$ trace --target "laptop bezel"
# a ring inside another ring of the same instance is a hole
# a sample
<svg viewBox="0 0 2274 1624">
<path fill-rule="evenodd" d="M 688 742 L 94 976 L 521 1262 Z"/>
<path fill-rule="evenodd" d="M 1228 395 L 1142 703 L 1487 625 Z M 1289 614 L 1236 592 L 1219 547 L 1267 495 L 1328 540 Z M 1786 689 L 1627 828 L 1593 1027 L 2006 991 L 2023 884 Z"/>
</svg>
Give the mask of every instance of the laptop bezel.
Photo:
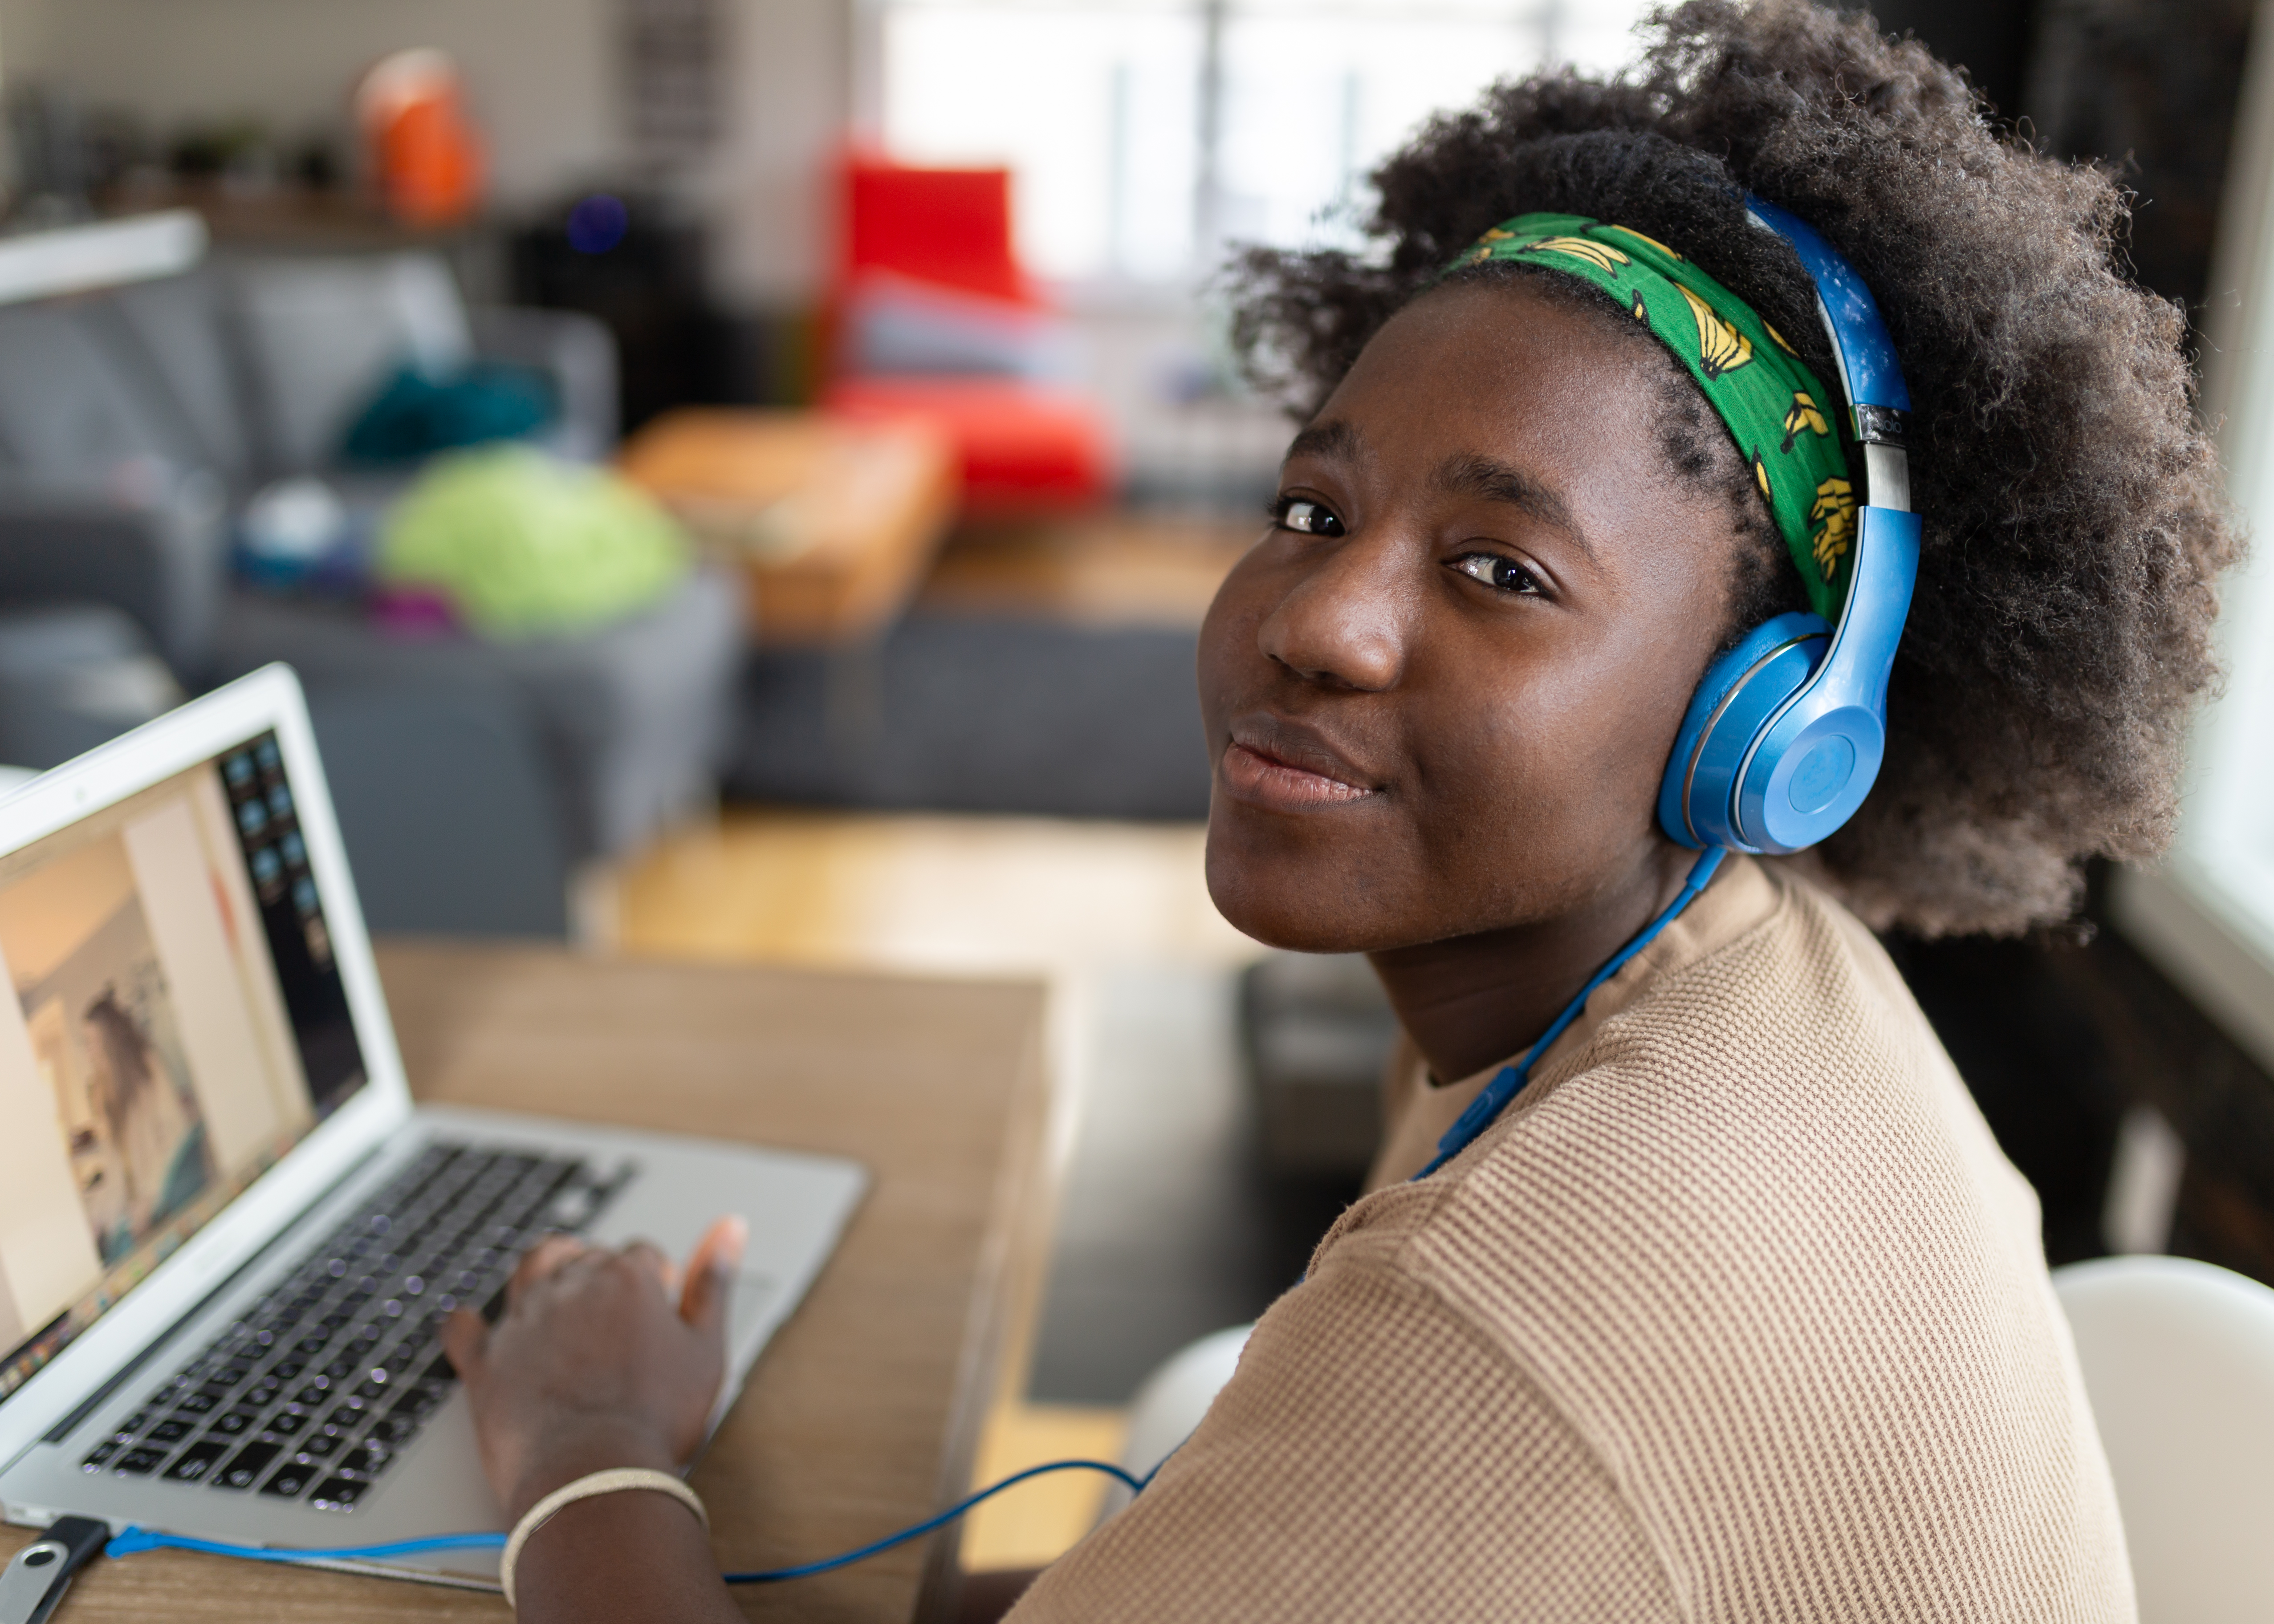
<svg viewBox="0 0 2274 1624">
<path fill-rule="evenodd" d="M 7 855 L 272 730 L 276 736 L 364 1063 L 366 1079 L 356 1094 L 14 1393 L 0 1402 L 1 1472 L 184 1317 L 410 1118 L 412 1104 L 299 682 L 289 666 L 265 666 L 36 778 L 0 801 L 0 855 Z"/>
</svg>

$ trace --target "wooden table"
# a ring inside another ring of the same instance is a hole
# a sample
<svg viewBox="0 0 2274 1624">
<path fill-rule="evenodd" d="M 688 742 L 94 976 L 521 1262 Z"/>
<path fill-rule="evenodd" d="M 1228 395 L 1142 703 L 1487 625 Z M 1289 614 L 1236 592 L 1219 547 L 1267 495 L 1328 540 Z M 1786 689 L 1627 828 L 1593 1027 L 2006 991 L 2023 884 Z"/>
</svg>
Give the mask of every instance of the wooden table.
<svg viewBox="0 0 2274 1624">
<path fill-rule="evenodd" d="M 732 409 L 681 409 L 656 418 L 626 443 L 618 460 L 621 471 L 663 500 L 710 548 L 741 567 L 750 584 L 753 621 L 766 643 L 845 646 L 864 644 L 887 628 L 915 594 L 953 516 L 960 489 L 957 451 L 942 430 L 921 419 L 851 423 L 812 412 Z"/>
<path fill-rule="evenodd" d="M 840 1247 L 797 1312 L 770 1345 L 692 1480 L 711 1507 L 718 1560 L 732 1569 L 782 1566 L 850 1548 L 922 1518 L 967 1488 L 983 1415 L 1016 1372 L 1042 1274 L 1048 1219 L 1050 1109 L 1041 985 L 580 959 L 561 951 L 398 944 L 381 949 L 380 966 L 413 1090 L 421 1099 L 531 1111 L 855 1156 L 875 1179 Z M 508 1616 L 501 1597 L 165 1552 L 94 1563 L 80 1575 L 58 1622 L 272 1619 L 320 1624 L 401 1618 L 497 1620 Z M 956 1574 L 953 1531 L 827 1576 L 735 1591 L 749 1618 L 878 1621 L 939 1618 L 953 1606 Z M 31 1536 L 0 1529 L 0 1562 Z"/>
</svg>

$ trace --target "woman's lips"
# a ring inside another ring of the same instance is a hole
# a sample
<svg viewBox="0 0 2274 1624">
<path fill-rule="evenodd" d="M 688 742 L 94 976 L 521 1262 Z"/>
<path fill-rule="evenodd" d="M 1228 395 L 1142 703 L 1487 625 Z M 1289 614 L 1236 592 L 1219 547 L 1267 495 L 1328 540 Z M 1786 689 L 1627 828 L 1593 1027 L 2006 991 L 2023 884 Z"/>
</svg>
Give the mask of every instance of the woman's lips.
<svg viewBox="0 0 2274 1624">
<path fill-rule="evenodd" d="M 1374 791 L 1278 758 L 1264 750 L 1235 740 L 1229 744 L 1222 758 L 1222 772 L 1227 789 L 1239 799 L 1271 809 L 1299 811 L 1364 800 Z"/>
</svg>

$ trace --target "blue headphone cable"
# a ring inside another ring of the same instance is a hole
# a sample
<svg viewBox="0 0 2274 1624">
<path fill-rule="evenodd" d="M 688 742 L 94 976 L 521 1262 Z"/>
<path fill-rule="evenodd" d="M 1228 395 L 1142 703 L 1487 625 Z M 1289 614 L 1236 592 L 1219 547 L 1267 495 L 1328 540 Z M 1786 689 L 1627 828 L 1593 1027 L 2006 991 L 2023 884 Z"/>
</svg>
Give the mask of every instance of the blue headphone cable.
<svg viewBox="0 0 2274 1624">
<path fill-rule="evenodd" d="M 1427 1178 L 1469 1146 L 1490 1125 L 1527 1082 L 1533 1066 L 1579 1014 L 1590 996 L 1672 923 L 1706 887 L 1727 854 L 1727 847 L 1709 846 L 1692 866 L 1682 889 L 1674 901 L 1595 973 L 1532 1047 L 1518 1060 L 1499 1071 L 1441 1139 L 1436 1154 L 1414 1178 Z"/>
<path fill-rule="evenodd" d="M 174 1536 L 130 1525 L 110 1539 L 106 1551 L 114 1559 L 148 1550 L 173 1549 L 275 1563 L 377 1560 L 443 1551 L 502 1549 L 508 1536 L 496 1532 L 458 1533 L 370 1545 L 316 1548 L 271 1547 Z M 855 1563 L 922 1537 L 957 1519 L 991 1497 L 1033 1477 L 1069 1470 L 1094 1470 L 1113 1477 L 1136 1492 L 1141 1492 L 1154 1473 L 1141 1477 L 1117 1464 L 1088 1459 L 1066 1459 L 1026 1469 L 972 1493 L 937 1515 L 857 1549 L 813 1562 L 782 1568 L 725 1573 L 721 1577 L 728 1584 L 771 1583 L 819 1575 Z"/>
</svg>

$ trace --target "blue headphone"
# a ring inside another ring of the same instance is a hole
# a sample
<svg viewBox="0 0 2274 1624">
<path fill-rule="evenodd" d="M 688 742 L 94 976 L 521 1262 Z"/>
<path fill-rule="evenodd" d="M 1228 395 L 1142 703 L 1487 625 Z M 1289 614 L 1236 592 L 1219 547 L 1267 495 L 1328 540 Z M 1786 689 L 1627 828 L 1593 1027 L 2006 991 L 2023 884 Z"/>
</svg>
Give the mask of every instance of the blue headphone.
<svg viewBox="0 0 2274 1624">
<path fill-rule="evenodd" d="M 1910 402 L 1894 350 L 1870 292 L 1856 272 L 1809 226 L 1780 207 L 1748 198 L 1751 217 L 1790 241 L 1812 281 L 1863 458 L 1864 485 L 1849 589 L 1836 627 L 1811 613 L 1783 613 L 1757 628 L 1708 669 L 1687 710 L 1660 789 L 1657 816 L 1666 835 L 1683 846 L 1782 854 L 1817 844 L 1856 812 L 1876 779 L 1885 749 L 1887 681 L 1914 588 L 1921 537 L 1921 518 L 1910 511 L 1905 432 Z"/>
<path fill-rule="evenodd" d="M 1861 507 L 1849 588 L 1836 628 L 1811 613 L 1784 613 L 1755 628 L 1709 667 L 1688 708 L 1661 785 L 1657 815 L 1664 832 L 1681 846 L 1703 849 L 1676 898 L 1599 969 L 1524 1055 L 1495 1074 L 1441 1139 L 1434 1156 L 1415 1178 L 1426 1179 L 1474 1142 L 1525 1086 L 1533 1065 L 1577 1017 L 1593 994 L 1660 935 L 1706 889 L 1728 851 L 1783 854 L 1818 843 L 1852 816 L 1871 790 L 1884 756 L 1888 679 L 1916 582 L 1922 522 L 1909 508 L 1905 430 L 1910 402 L 1892 343 L 1868 289 L 1855 272 L 1811 227 L 1781 209 L 1749 197 L 1751 218 L 1790 241 L 1814 284 L 1864 461 L 1865 505 Z"/>
</svg>

